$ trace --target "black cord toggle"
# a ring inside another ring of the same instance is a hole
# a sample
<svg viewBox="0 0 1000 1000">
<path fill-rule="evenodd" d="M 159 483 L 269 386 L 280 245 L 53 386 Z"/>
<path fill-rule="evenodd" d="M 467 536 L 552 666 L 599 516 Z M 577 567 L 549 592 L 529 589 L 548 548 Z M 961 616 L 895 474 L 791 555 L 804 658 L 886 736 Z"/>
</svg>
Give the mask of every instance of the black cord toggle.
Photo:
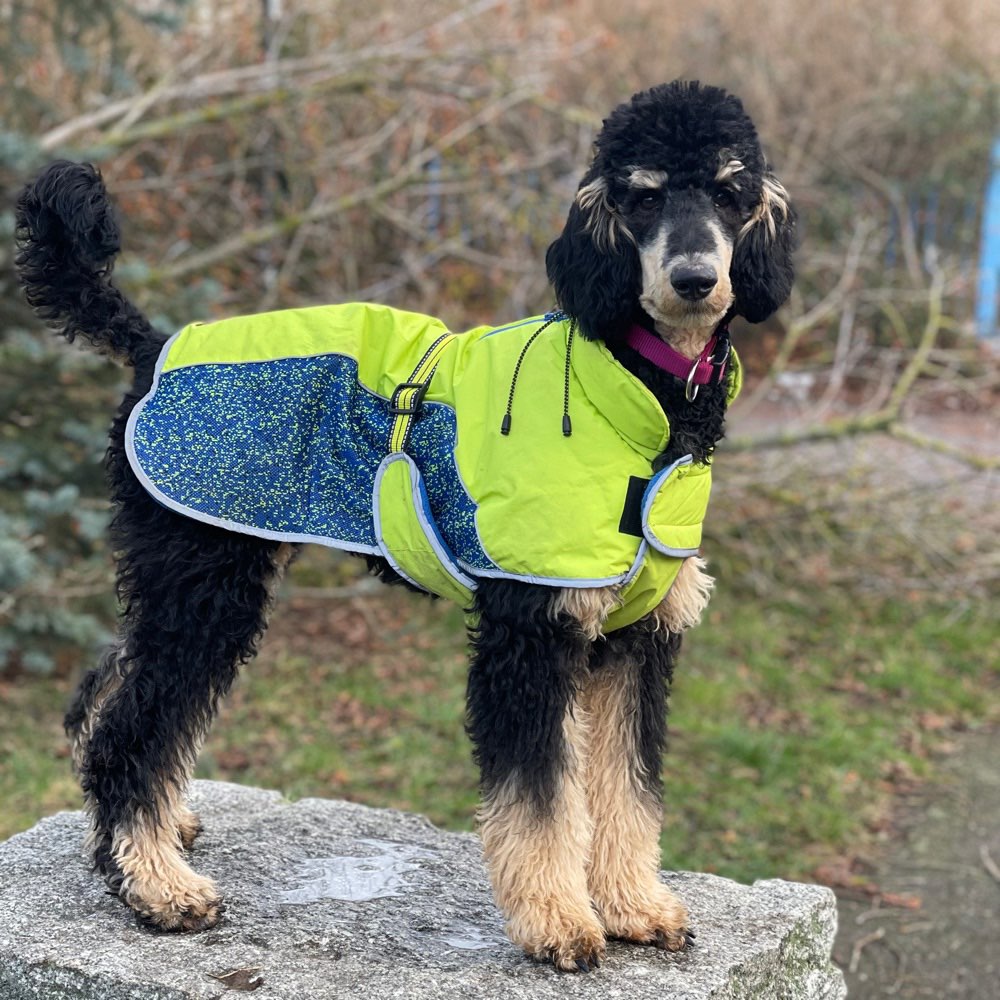
<svg viewBox="0 0 1000 1000">
<path fill-rule="evenodd" d="M 540 334 L 553 323 L 566 318 L 560 310 L 547 315 L 546 322 L 531 335 L 522 348 L 516 362 L 510 386 L 506 409 L 499 432 L 506 437 L 511 431 L 513 401 L 522 364 L 528 350 Z M 564 372 L 562 432 L 565 437 L 572 436 L 572 424 L 569 413 L 569 405 L 571 370 L 571 359 L 572 345 L 576 330 L 576 321 L 572 319 L 567 339 L 566 356 Z"/>
</svg>

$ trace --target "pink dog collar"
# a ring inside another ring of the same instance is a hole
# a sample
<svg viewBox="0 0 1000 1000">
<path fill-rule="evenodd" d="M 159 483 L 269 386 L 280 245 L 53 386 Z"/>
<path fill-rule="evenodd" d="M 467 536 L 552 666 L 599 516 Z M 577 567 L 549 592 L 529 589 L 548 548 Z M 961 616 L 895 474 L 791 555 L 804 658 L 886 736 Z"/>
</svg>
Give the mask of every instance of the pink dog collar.
<svg viewBox="0 0 1000 1000">
<path fill-rule="evenodd" d="M 693 400 L 697 394 L 697 387 L 708 384 L 715 380 L 721 381 L 725 374 L 729 353 L 729 342 L 728 331 L 723 325 L 705 346 L 698 358 L 693 361 L 679 353 L 654 334 L 635 323 L 626 336 L 626 343 L 652 364 L 686 381 L 688 401 Z M 712 354 L 720 343 L 725 347 L 721 358 L 715 359 Z"/>
</svg>

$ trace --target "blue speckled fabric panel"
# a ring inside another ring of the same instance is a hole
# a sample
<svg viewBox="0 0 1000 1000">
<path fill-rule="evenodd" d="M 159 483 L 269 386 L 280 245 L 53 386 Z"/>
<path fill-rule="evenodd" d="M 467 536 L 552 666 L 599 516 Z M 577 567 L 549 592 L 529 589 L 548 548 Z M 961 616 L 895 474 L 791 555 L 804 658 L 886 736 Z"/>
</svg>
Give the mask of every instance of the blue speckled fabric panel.
<svg viewBox="0 0 1000 1000">
<path fill-rule="evenodd" d="M 200 365 L 163 372 L 153 396 L 147 401 L 136 422 L 133 445 L 137 461 L 152 484 L 174 504 L 258 531 L 300 535 L 376 549 L 371 499 L 376 471 L 386 452 L 392 422 L 388 401 L 369 392 L 358 383 L 356 360 L 333 354 L 271 361 Z M 495 568 L 479 544 L 475 523 L 476 505 L 463 486 L 453 458 L 457 422 L 450 406 L 426 402 L 413 429 L 409 451 L 422 472 L 432 512 L 442 536 L 457 557 L 476 568 Z"/>
</svg>

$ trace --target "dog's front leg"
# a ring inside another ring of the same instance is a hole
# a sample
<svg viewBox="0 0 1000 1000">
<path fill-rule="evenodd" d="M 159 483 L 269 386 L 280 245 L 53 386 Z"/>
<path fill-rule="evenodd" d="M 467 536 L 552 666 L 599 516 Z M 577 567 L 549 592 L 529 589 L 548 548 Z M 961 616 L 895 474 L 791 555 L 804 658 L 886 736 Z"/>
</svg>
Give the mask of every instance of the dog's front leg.
<svg viewBox="0 0 1000 1000">
<path fill-rule="evenodd" d="M 589 970 L 604 954 L 604 933 L 591 905 L 585 872 L 591 833 L 584 786 L 586 722 L 575 706 L 575 691 L 591 645 L 571 615 L 554 609 L 551 589 L 508 582 L 482 582 L 476 597 L 477 622 L 471 633 L 473 650 L 468 689 L 468 727 L 481 773 L 482 806 L 479 818 L 486 860 L 497 903 L 507 919 L 508 935 L 528 954 L 566 971 Z"/>
<path fill-rule="evenodd" d="M 588 877 L 590 892 L 609 936 L 677 951 L 688 943 L 687 913 L 681 901 L 659 881 L 660 855 L 659 839 L 662 816 L 661 760 L 666 730 L 666 697 L 679 637 L 647 620 L 612 633 L 594 652 L 592 668 L 579 694 L 589 724 L 589 754 L 586 786 L 594 827 Z"/>
</svg>

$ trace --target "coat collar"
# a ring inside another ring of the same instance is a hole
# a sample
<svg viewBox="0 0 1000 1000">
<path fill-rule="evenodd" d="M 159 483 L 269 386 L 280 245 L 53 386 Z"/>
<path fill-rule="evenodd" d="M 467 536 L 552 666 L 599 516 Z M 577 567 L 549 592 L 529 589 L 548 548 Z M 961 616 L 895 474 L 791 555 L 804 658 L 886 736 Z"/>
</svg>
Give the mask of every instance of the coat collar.
<svg viewBox="0 0 1000 1000">
<path fill-rule="evenodd" d="M 571 364 L 574 375 L 588 400 L 614 428 L 622 438 L 651 462 L 665 450 L 670 435 L 668 420 L 656 398 L 642 382 L 618 362 L 603 343 L 575 336 L 572 347 Z M 568 336 L 570 322 L 564 321 L 564 338 Z"/>
</svg>

